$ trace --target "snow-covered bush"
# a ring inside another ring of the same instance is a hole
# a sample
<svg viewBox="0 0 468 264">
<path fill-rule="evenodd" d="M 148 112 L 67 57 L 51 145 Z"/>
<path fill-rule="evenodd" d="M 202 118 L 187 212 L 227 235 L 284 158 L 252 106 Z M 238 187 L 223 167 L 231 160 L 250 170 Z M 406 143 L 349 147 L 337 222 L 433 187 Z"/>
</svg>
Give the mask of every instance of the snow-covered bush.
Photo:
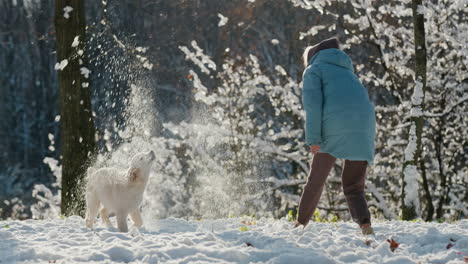
<svg viewBox="0 0 468 264">
<path fill-rule="evenodd" d="M 60 215 L 61 190 L 61 186 L 62 170 L 58 160 L 48 157 L 44 158 L 44 163 L 48 165 L 53 174 L 55 178 L 55 182 L 50 186 L 55 190 L 55 192 L 48 187 L 43 184 L 35 184 L 32 193 L 32 197 L 38 201 L 31 205 L 30 209 L 32 214 L 32 219 L 45 219 L 54 218 Z"/>
<path fill-rule="evenodd" d="M 188 59 L 196 64 L 204 76 L 200 76 L 193 69 L 189 74 L 189 78 L 194 84 L 194 99 L 198 103 L 191 122 L 167 127 L 181 137 L 181 144 L 193 141 L 191 148 L 196 153 L 191 155 L 191 164 L 198 166 L 201 171 L 212 170 L 212 166 L 221 165 L 222 170 L 214 173 L 216 180 L 219 174 L 224 174 L 223 184 L 225 193 L 237 194 L 234 196 L 230 195 L 227 202 L 234 201 L 243 207 L 238 213 L 252 213 L 280 216 L 290 208 L 295 207 L 298 201 L 297 192 L 284 191 L 294 182 L 303 182 L 308 172 L 308 154 L 303 144 L 303 136 L 302 123 L 304 118 L 301 108 L 301 94 L 299 84 L 289 76 L 281 66 L 276 66 L 274 74 L 267 74 L 261 69 L 258 59 L 252 55 L 247 58 L 226 59 L 219 71 L 215 71 L 214 63 L 201 53 L 196 43 L 192 42 L 193 52 L 187 47 L 180 47 Z M 203 83 L 202 78 L 214 78 L 219 81 L 217 87 L 207 88 Z M 204 185 L 209 186 L 213 173 L 204 175 Z M 200 162 L 200 157 L 207 161 L 211 160 L 212 165 Z M 219 186 L 214 186 L 219 193 L 223 191 Z M 205 64 L 212 67 L 209 71 Z M 196 146 L 196 142 L 205 144 Z"/>
</svg>

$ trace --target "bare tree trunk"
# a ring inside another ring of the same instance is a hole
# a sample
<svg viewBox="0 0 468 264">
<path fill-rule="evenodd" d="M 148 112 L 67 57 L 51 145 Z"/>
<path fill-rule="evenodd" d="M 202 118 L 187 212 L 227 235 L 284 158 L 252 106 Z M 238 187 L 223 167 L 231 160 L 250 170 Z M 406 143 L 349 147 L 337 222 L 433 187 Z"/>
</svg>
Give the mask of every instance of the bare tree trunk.
<svg viewBox="0 0 468 264">
<path fill-rule="evenodd" d="M 426 88 L 426 53 L 425 38 L 424 15 L 421 11 L 422 7 L 422 0 L 412 0 L 413 21 L 414 27 L 415 63 L 415 77 L 416 81 L 412 97 L 411 120 L 411 125 L 408 140 L 408 145 L 405 151 L 405 158 L 403 166 L 403 172 L 402 205 L 401 211 L 403 220 L 410 220 L 418 217 L 419 202 L 418 189 L 419 191 L 418 180 L 418 161 L 421 155 L 421 139 L 424 120 L 423 116 L 424 104 L 424 95 Z"/>
<path fill-rule="evenodd" d="M 435 152 L 437 160 L 439 172 L 441 183 L 440 182 L 441 189 L 441 193 L 436 211 L 436 219 L 439 219 L 443 217 L 443 207 L 446 201 L 445 199 L 448 195 L 447 189 L 447 183 L 448 175 L 449 174 L 445 173 L 444 167 L 443 156 L 444 139 L 443 130 L 446 124 L 445 117 L 441 117 L 438 123 L 438 128 L 437 135 L 434 136 L 433 140 L 435 147 Z M 446 104 L 446 100 L 444 95 L 441 102 L 441 108 L 445 110 Z"/>
<path fill-rule="evenodd" d="M 64 65 L 67 59 L 68 65 L 62 70 L 58 69 L 58 76 L 60 92 L 61 116 L 62 158 L 62 197 L 61 206 L 62 214 L 67 215 L 77 214 L 83 216 L 84 210 L 84 203 L 82 186 L 87 164 L 95 149 L 95 143 L 94 138 L 95 130 L 92 115 L 89 82 L 87 72 L 87 60 L 84 54 L 85 48 L 85 11 L 84 0 L 56 0 L 55 7 L 55 22 L 57 42 L 57 63 Z M 77 36 L 79 43 L 75 40 Z"/>
<path fill-rule="evenodd" d="M 434 209 L 431 192 L 428 181 L 427 176 L 424 158 L 420 158 L 420 166 L 422 174 L 421 173 L 422 178 L 423 188 L 424 188 L 426 201 L 427 207 L 427 216 L 425 220 L 428 221 L 432 221 L 433 219 Z"/>
</svg>

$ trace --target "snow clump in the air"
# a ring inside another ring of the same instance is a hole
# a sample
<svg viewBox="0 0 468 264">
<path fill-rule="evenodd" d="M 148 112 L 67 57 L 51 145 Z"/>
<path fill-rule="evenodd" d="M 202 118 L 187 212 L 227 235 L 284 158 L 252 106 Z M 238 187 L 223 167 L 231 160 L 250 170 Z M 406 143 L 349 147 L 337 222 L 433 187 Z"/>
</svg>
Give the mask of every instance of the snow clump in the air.
<svg viewBox="0 0 468 264">
<path fill-rule="evenodd" d="M 89 78 L 89 75 L 91 71 L 87 68 L 86 67 L 82 67 L 80 68 L 80 72 L 83 76 L 84 75 L 85 78 Z"/>
<path fill-rule="evenodd" d="M 70 14 L 69 13 L 73 11 L 73 8 L 69 6 L 65 6 L 67 7 L 63 8 L 64 12 L 64 18 L 68 19 L 70 18 Z"/>
<path fill-rule="evenodd" d="M 69 60 L 65 59 L 60 62 L 58 62 L 56 63 L 54 68 L 56 69 L 54 70 L 62 70 L 68 65 L 68 61 Z"/>
<path fill-rule="evenodd" d="M 79 44 L 79 36 L 76 36 L 73 41 L 71 45 L 73 47 L 77 47 Z"/>
<path fill-rule="evenodd" d="M 218 14 L 218 18 L 219 16 L 220 20 L 218 24 L 219 27 L 225 26 L 227 24 L 228 20 L 228 18 L 219 13 Z"/>
</svg>

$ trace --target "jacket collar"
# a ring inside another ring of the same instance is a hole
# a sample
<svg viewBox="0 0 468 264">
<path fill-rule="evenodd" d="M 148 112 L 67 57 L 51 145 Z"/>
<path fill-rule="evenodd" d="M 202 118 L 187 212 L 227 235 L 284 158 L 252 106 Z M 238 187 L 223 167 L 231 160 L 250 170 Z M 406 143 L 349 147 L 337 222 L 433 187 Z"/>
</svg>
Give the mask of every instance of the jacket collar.
<svg viewBox="0 0 468 264">
<path fill-rule="evenodd" d="M 354 70 L 351 59 L 350 58 L 346 53 L 338 49 L 332 48 L 328 49 L 325 49 L 318 52 L 311 58 L 308 64 L 309 66 L 319 62 L 331 64 L 346 68 L 354 72 Z"/>
</svg>

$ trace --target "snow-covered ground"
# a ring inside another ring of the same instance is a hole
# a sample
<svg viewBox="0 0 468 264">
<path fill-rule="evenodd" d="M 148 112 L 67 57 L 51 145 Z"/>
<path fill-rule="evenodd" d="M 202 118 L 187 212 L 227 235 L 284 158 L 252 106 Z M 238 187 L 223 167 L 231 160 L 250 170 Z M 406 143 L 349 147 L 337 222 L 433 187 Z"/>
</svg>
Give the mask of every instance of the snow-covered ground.
<svg viewBox="0 0 468 264">
<path fill-rule="evenodd" d="M 254 221 L 238 218 L 198 221 L 187 221 L 179 219 L 171 219 L 146 221 L 146 227 L 139 230 L 132 228 L 129 233 L 121 233 L 98 226 L 95 230 L 86 230 L 83 218 L 74 216 L 66 219 L 13 221 L 0 221 L 0 263 L 71 263 L 75 262 L 98 263 L 126 262 L 139 263 L 465 263 L 465 259 L 468 254 L 468 219 L 455 224 L 393 221 L 377 222 L 374 225 L 377 236 L 370 240 L 362 236 L 354 223 L 347 222 L 329 223 L 312 223 L 305 229 L 292 229 L 293 223 L 285 220 L 263 219 Z M 399 245 L 393 253 L 386 239 L 394 239 Z"/>
</svg>

